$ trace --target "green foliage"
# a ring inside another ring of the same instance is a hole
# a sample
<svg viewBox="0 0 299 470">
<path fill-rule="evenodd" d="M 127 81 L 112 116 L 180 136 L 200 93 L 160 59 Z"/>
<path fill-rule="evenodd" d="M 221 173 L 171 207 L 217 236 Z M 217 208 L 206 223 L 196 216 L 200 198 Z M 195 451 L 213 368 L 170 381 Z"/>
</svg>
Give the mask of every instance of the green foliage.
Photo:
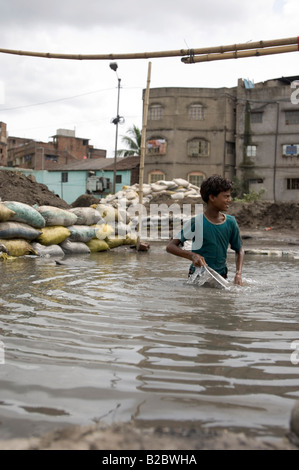
<svg viewBox="0 0 299 470">
<path fill-rule="evenodd" d="M 261 189 L 261 190 L 257 192 L 253 190 L 250 190 L 249 193 L 243 193 L 243 197 L 241 198 L 235 198 L 234 201 L 237 202 L 255 202 L 261 199 L 262 195 L 265 193 L 265 189 Z"/>
<path fill-rule="evenodd" d="M 120 157 L 134 156 L 138 156 L 140 155 L 141 145 L 141 130 L 135 125 L 132 126 L 132 127 L 128 129 L 127 134 L 128 135 L 122 136 L 122 142 L 126 144 L 128 148 L 124 149 L 118 150 L 117 155 Z"/>
</svg>

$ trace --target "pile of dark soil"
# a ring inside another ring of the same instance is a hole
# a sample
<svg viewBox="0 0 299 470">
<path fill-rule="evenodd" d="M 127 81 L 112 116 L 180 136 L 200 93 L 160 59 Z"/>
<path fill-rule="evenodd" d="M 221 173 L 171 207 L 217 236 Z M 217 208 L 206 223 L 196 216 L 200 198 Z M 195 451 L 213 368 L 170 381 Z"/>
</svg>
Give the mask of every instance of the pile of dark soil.
<svg viewBox="0 0 299 470">
<path fill-rule="evenodd" d="M 19 172 L 9 171 L 0 171 L 0 199 L 3 201 L 12 201 L 21 202 L 32 206 L 36 204 L 40 205 L 51 205 L 60 208 L 66 209 L 70 206 L 66 202 L 50 191 L 46 185 L 37 183 L 33 176 L 26 177 L 25 175 Z"/>
<path fill-rule="evenodd" d="M 259 202 L 247 203 L 233 202 L 228 212 L 228 213 L 235 216 L 240 227 L 244 228 L 259 229 L 265 229 L 270 228 L 283 230 L 285 229 L 298 231 L 299 225 L 299 203 L 275 203 L 263 201 L 257 201 Z"/>
<path fill-rule="evenodd" d="M 72 203 L 72 207 L 74 208 L 81 207 L 89 207 L 94 204 L 98 204 L 99 202 L 99 198 L 97 198 L 89 194 L 85 194 L 80 196 Z"/>
</svg>

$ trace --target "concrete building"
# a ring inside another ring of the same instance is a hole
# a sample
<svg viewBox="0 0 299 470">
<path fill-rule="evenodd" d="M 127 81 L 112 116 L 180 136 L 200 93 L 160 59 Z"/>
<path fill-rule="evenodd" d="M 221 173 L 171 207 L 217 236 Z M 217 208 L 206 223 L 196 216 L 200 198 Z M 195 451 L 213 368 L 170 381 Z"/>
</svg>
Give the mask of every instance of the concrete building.
<svg viewBox="0 0 299 470">
<path fill-rule="evenodd" d="M 7 162 L 7 126 L 5 123 L 1 122 L 0 123 L 0 166 Z"/>
<path fill-rule="evenodd" d="M 265 192 L 262 198 L 273 201 L 299 202 L 299 100 L 296 93 L 296 83 L 299 79 L 299 76 L 271 80 L 257 84 L 253 87 L 246 87 L 246 82 L 239 80 L 237 90 L 236 123 L 236 174 L 238 181 L 242 182 L 243 189 L 246 193 L 252 189 L 259 192 L 262 188 Z"/>
<path fill-rule="evenodd" d="M 215 173 L 225 174 L 229 179 L 235 175 L 235 89 L 222 88 L 218 89 L 206 88 L 159 88 L 150 90 L 149 108 L 147 130 L 147 149 L 145 163 L 145 181 L 152 182 L 162 179 L 170 180 L 177 177 L 185 178 L 192 183 L 200 186 L 201 182 L 205 177 Z"/>
<path fill-rule="evenodd" d="M 299 76 L 279 78 L 256 84 L 240 79 L 236 87 L 215 89 L 205 88 L 159 88 L 150 90 L 147 132 L 147 148 L 145 162 L 145 181 L 152 182 L 162 179 L 170 179 L 181 177 L 200 187 L 202 179 L 216 173 L 236 180 L 241 195 L 252 190 L 259 192 L 263 189 L 262 199 L 274 201 L 299 202 Z"/>
<path fill-rule="evenodd" d="M 99 198 L 104 197 L 111 192 L 114 173 L 114 159 L 110 158 L 105 159 L 101 158 L 99 159 L 89 159 L 58 166 L 50 170 L 38 171 L 20 168 L 17 169 L 27 176 L 34 176 L 37 182 L 44 184 L 55 194 L 71 205 L 78 197 L 87 193 Z M 136 156 L 119 158 L 118 157 L 116 169 L 116 192 L 120 190 L 125 186 L 129 186 L 139 182 L 139 175 L 140 157 Z M 4 166 L 1 170 L 10 169 Z"/>
<path fill-rule="evenodd" d="M 88 159 L 97 158 L 106 158 L 106 150 L 96 149 L 89 143 L 89 139 L 80 138 L 75 136 L 75 131 L 64 129 L 59 129 L 56 134 L 52 138 L 52 142 L 40 142 L 29 139 L 24 139 L 17 137 L 8 137 L 7 141 L 8 145 L 7 156 L 7 162 L 3 164 L 8 166 L 36 170 L 50 170 L 61 164 L 67 164 Z"/>
</svg>

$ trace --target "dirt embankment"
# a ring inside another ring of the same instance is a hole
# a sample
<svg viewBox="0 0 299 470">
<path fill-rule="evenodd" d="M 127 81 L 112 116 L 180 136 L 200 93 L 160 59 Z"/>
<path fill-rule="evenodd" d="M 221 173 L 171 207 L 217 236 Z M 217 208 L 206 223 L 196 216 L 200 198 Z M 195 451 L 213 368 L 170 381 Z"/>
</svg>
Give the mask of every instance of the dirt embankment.
<svg viewBox="0 0 299 470">
<path fill-rule="evenodd" d="M 49 205 L 65 209 L 69 207 L 67 203 L 50 191 L 46 185 L 37 183 L 34 177 L 31 176 L 27 177 L 21 173 L 12 171 L 0 171 L 0 200 L 5 201 L 12 201 L 21 202 L 32 206 L 36 204 L 41 206 L 44 205 Z"/>
</svg>

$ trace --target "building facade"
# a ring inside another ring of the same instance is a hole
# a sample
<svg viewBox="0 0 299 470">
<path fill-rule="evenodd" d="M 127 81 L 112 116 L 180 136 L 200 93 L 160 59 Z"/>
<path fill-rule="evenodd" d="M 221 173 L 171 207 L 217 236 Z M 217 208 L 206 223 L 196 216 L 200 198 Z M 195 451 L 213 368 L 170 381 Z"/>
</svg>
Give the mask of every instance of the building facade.
<svg viewBox="0 0 299 470">
<path fill-rule="evenodd" d="M 215 89 L 205 88 L 159 88 L 150 90 L 147 130 L 146 140 L 145 179 L 150 182 L 181 177 L 198 186 L 204 178 L 216 174 L 220 174 L 230 179 L 236 180 L 241 195 L 253 190 L 261 194 L 262 199 L 274 201 L 299 202 L 299 77 L 290 77 L 265 81 L 256 85 L 240 78 L 236 87 Z M 298 90 L 295 89 L 298 79 Z"/>
<path fill-rule="evenodd" d="M 252 190 L 257 192 L 264 191 L 263 198 L 276 202 L 299 202 L 299 100 L 296 91 L 296 82 L 299 77 L 287 77 L 256 84 L 253 88 L 247 88 L 243 80 L 239 80 L 237 89 L 236 124 L 236 178 L 243 183 L 243 188 L 246 193 Z"/>
<path fill-rule="evenodd" d="M 56 135 L 52 136 L 53 142 L 40 142 L 29 139 L 24 139 L 17 137 L 8 137 L 7 142 L 7 160 L 3 166 L 15 167 L 36 170 L 50 170 L 62 164 L 70 164 L 75 162 L 93 158 L 106 158 L 106 150 L 96 149 L 89 143 L 89 139 L 79 138 L 75 136 L 75 131 L 64 129 L 58 129 Z"/>
<path fill-rule="evenodd" d="M 228 177 L 233 177 L 235 169 L 235 94 L 231 89 L 223 88 L 218 89 L 198 88 L 160 88 L 150 90 L 150 96 L 147 129 L 147 147 L 145 163 L 145 180 L 152 182 L 162 179 L 170 180 L 177 177 L 185 178 L 192 183 L 200 186 L 202 180 L 207 176 L 214 173 L 224 174 Z"/>
<path fill-rule="evenodd" d="M 5 123 L 1 122 L 0 123 L 0 166 L 7 162 L 7 126 Z"/>
</svg>

